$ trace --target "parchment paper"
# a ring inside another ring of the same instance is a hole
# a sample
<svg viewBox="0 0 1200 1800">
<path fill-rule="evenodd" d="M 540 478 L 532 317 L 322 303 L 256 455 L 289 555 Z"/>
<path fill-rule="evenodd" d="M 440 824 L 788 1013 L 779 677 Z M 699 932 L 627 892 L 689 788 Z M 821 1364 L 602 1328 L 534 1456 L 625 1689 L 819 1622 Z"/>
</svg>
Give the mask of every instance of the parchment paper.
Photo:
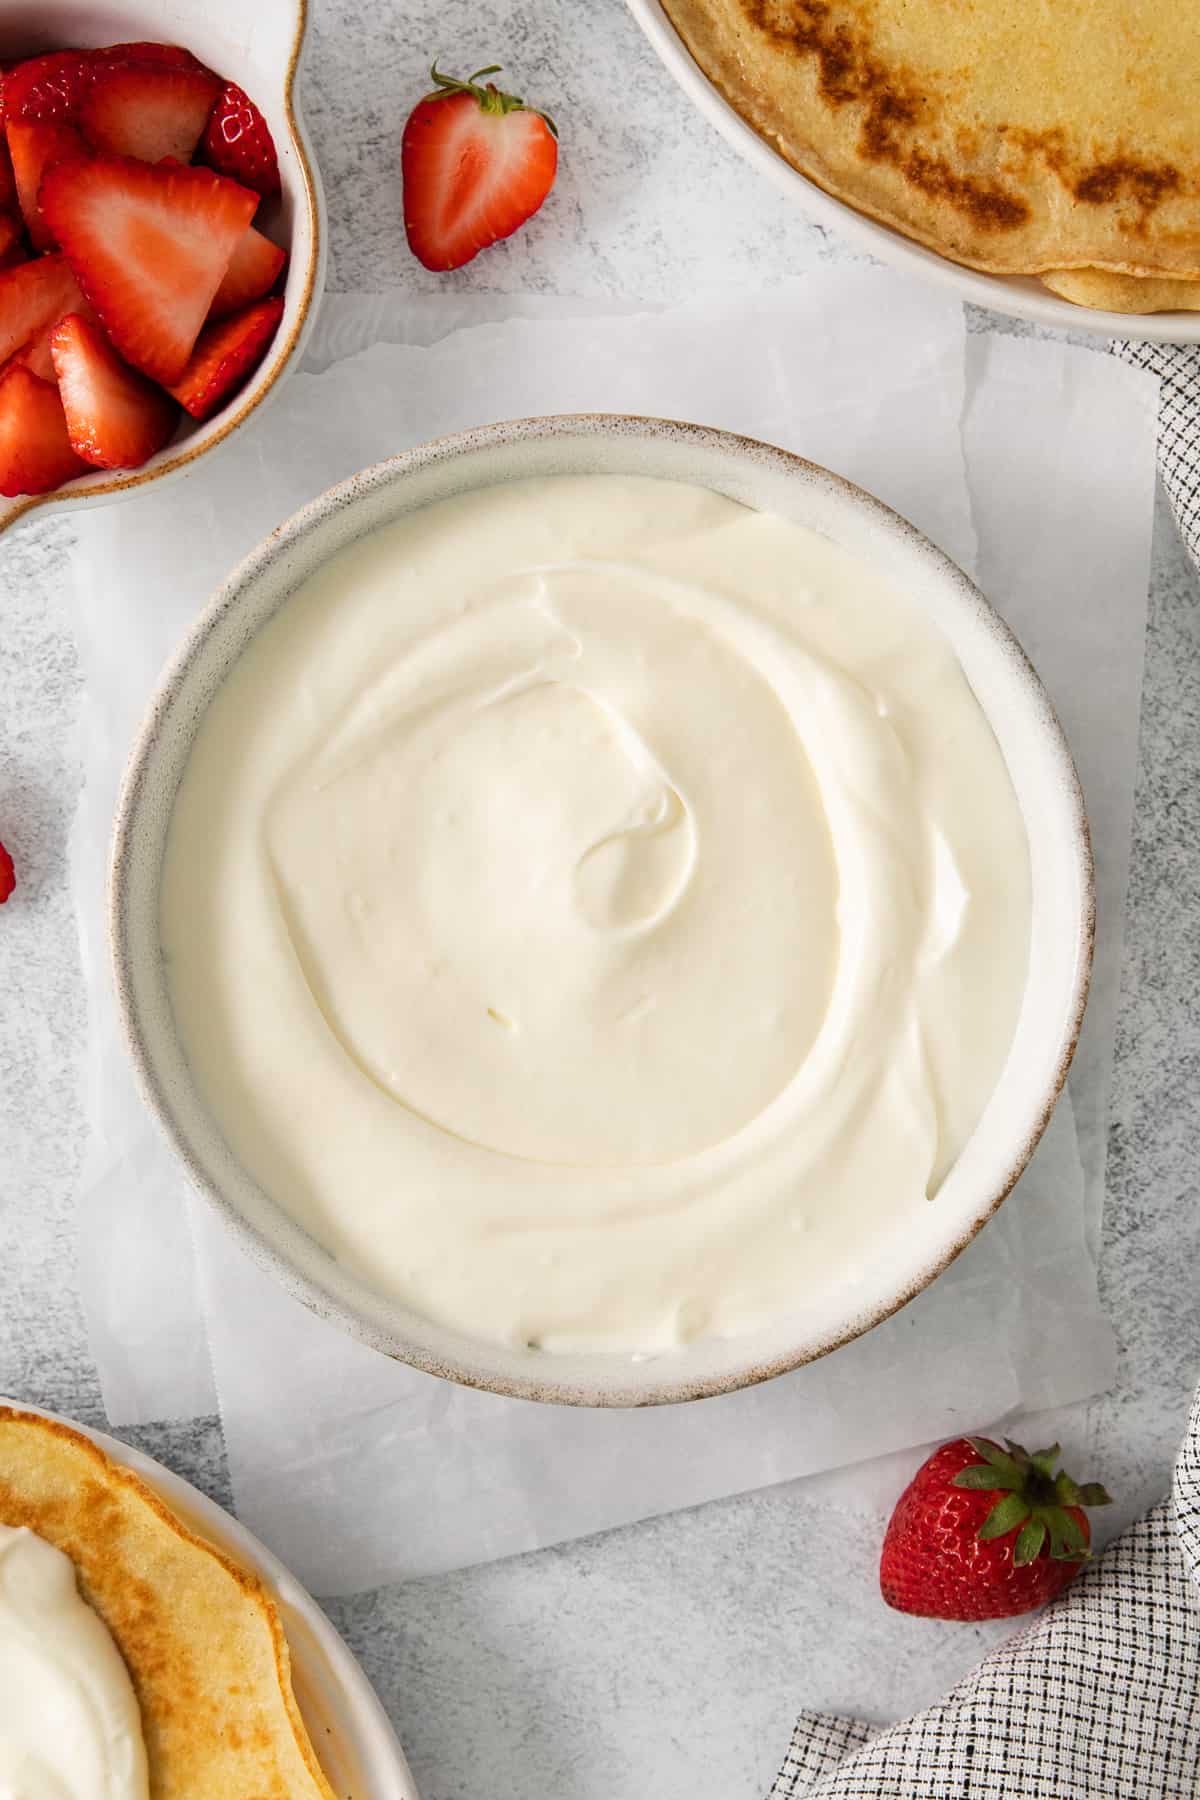
<svg viewBox="0 0 1200 1800">
<path fill-rule="evenodd" d="M 306 363 L 265 417 L 172 493 L 79 517 L 73 568 L 86 684 L 86 783 L 72 862 L 91 996 L 91 1149 L 83 1189 L 81 1268 L 84 1298 L 109 1415 L 118 1424 L 221 1410 L 238 1512 L 317 1593 L 337 1593 L 512 1553 L 711 1498 L 845 1464 L 1101 1391 L 1113 1379 L 1113 1340 L 1098 1303 L 1093 1256 L 1102 1205 L 1104 1140 L 1128 859 L 1152 512 L 1156 383 L 1096 351 L 1024 338 L 967 337 L 957 303 L 878 270 L 827 270 L 768 298 L 651 313 L 536 300 L 331 299 Z M 135 1094 L 113 1019 L 102 908 L 107 839 L 119 770 L 161 667 L 214 586 L 255 542 L 306 499 L 358 467 L 430 436 L 507 415 L 580 409 L 662 413 L 726 426 L 793 447 L 864 484 L 916 522 L 979 579 L 1032 654 L 1066 725 L 1087 790 L 1100 874 L 1100 931 L 1092 1005 L 1068 1091 L 1029 1171 L 993 1223 L 940 1281 L 892 1321 L 818 1364 L 741 1395 L 640 1413 L 578 1412 L 473 1393 L 390 1364 L 316 1320 L 249 1265 L 180 1177 Z"/>
</svg>

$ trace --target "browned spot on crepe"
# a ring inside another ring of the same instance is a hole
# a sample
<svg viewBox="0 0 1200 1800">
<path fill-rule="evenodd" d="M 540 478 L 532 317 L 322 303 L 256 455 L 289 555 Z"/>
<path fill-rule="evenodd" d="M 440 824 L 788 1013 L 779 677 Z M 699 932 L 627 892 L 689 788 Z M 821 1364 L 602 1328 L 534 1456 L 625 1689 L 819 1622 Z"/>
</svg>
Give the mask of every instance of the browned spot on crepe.
<svg viewBox="0 0 1200 1800">
<path fill-rule="evenodd" d="M 835 196 L 958 261 L 995 272 L 1030 273 L 1079 268 L 1188 279 L 1200 278 L 1200 111 L 1193 100 L 1200 78 L 1200 7 L 1164 7 L 1156 0 L 1039 0 L 866 0 L 662 0 L 693 58 L 734 107 L 794 166 Z"/>
</svg>

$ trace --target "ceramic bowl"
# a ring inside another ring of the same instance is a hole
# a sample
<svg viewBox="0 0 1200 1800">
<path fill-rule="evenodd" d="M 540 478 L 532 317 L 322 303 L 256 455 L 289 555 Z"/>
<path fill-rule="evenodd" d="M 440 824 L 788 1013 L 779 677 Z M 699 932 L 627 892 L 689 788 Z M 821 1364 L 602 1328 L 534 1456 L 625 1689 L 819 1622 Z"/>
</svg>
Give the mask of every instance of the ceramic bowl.
<svg viewBox="0 0 1200 1800">
<path fill-rule="evenodd" d="M 260 1579 L 279 1608 L 288 1642 L 295 1695 L 311 1740 L 338 1800 L 418 1800 L 416 1787 L 396 1735 L 379 1700 L 358 1663 L 319 1606 L 271 1552 L 229 1514 L 180 1477 L 128 1445 L 79 1423 L 16 1399 L 0 1403 L 59 1422 L 90 1438 L 115 1462 L 133 1472 L 158 1494 L 187 1526 Z"/>
<path fill-rule="evenodd" d="M 142 1090 L 189 1173 L 246 1250 L 309 1306 L 379 1350 L 436 1374 L 509 1394 L 590 1405 L 633 1405 L 689 1399 L 748 1385 L 822 1355 L 887 1317 L 928 1284 L 969 1241 L 1009 1192 L 1032 1152 L 1065 1079 L 1084 1008 L 1092 951 L 1094 882 L 1080 787 L 1060 729 L 1038 679 L 1007 629 L 964 575 L 910 525 L 863 491 L 788 452 L 709 428 L 645 419 L 582 414 L 497 424 L 420 447 L 363 472 L 310 503 L 262 544 L 219 590 L 168 673 L 138 738 L 118 805 L 111 875 L 111 933 L 119 1011 Z M 172 1018 L 159 939 L 159 881 L 173 798 L 204 709 L 254 633 L 310 574 L 341 548 L 419 506 L 510 479 L 581 473 L 640 474 L 701 485 L 823 532 L 866 562 L 882 567 L 948 637 L 999 740 L 1025 821 L 1031 856 L 1033 900 L 1030 969 L 1013 1045 L 999 1084 L 974 1135 L 930 1206 L 911 1222 L 903 1244 L 873 1258 L 868 1248 L 855 1312 L 831 1297 L 752 1336 L 694 1343 L 663 1356 L 563 1355 L 484 1344 L 434 1324 L 374 1291 L 335 1262 L 240 1168 L 208 1114 L 189 1072 Z"/>
<path fill-rule="evenodd" d="M 255 0 L 249 5 L 232 0 L 172 0 L 169 8 L 148 0 L 4 0 L 0 8 L 0 59 L 70 46 L 89 48 L 127 40 L 178 41 L 224 77 L 241 85 L 263 109 L 280 158 L 281 199 L 261 208 L 255 222 L 290 250 L 284 314 L 269 351 L 246 385 L 220 410 L 204 423 L 184 419 L 171 442 L 135 471 L 97 471 L 74 479 L 47 495 L 0 499 L 0 531 L 37 507 L 73 508 L 110 502 L 181 476 L 232 435 L 273 393 L 298 360 L 315 317 L 324 280 L 326 236 L 319 176 L 299 112 L 298 78 L 306 31 L 307 0 Z"/>
<path fill-rule="evenodd" d="M 740 116 L 693 59 L 659 0 L 627 0 L 627 5 L 655 52 L 687 97 L 744 159 L 791 197 L 801 212 L 885 263 L 953 288 L 964 301 L 1056 329 L 1157 342 L 1200 343 L 1200 312 L 1130 315 L 1092 309 L 1063 300 L 1032 277 L 993 275 L 961 266 L 827 193 L 794 168 Z"/>
</svg>

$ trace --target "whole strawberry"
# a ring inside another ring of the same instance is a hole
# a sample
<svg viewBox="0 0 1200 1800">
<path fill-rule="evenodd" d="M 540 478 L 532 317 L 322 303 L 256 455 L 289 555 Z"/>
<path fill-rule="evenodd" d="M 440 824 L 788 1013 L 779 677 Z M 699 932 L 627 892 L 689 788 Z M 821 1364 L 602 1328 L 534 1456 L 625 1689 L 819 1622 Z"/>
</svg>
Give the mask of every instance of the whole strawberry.
<svg viewBox="0 0 1200 1800">
<path fill-rule="evenodd" d="M 479 70 L 465 82 L 443 75 L 434 64 L 431 74 L 436 89 L 418 102 L 406 124 L 402 141 L 404 222 L 411 250 L 428 269 L 444 271 L 460 267 L 488 246 L 516 231 L 541 206 L 554 181 L 557 168 L 557 131 L 552 118 L 484 79 L 500 71 L 497 65 Z"/>
<path fill-rule="evenodd" d="M 1072 1581 L 1090 1555 L 1090 1528 L 1084 1507 L 1110 1504 L 1110 1497 L 1100 1484 L 1077 1485 L 1065 1472 L 1056 1471 L 1061 1449 L 1057 1444 L 1032 1454 L 1006 1439 L 1006 1449 L 986 1438 L 961 1438 L 941 1447 L 922 1465 L 896 1505 L 885 1536 L 880 1562 L 880 1584 L 884 1601 L 901 1612 L 944 1619 L 977 1620 L 1015 1616 L 1044 1604 Z"/>
</svg>

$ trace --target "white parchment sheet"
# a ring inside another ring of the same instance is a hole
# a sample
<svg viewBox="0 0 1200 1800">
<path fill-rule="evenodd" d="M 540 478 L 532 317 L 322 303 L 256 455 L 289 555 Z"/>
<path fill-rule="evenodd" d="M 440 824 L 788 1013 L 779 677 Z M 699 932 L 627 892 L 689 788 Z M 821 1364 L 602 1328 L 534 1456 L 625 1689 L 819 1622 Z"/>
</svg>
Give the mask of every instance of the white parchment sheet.
<svg viewBox="0 0 1200 1800">
<path fill-rule="evenodd" d="M 1134 778 L 1153 499 L 1155 382 L 1094 350 L 1025 338 L 967 334 L 958 303 L 881 270 L 839 267 L 760 299 L 649 312 L 500 297 L 440 301 L 358 296 L 329 299 L 305 366 L 265 414 L 187 481 L 153 499 L 79 515 L 72 568 L 86 681 L 85 785 L 72 864 L 91 996 L 90 1101 L 93 1137 L 82 1197 L 82 1284 L 109 1416 L 118 1424 L 221 1410 L 238 1513 L 318 1593 L 345 1592 L 524 1550 L 725 1494 L 825 1470 L 1103 1390 L 1113 1378 L 1113 1340 L 1097 1301 L 1095 1265 Z M 1067 1092 L 1032 1166 L 993 1223 L 935 1286 L 887 1324 L 819 1363 L 742 1394 L 641 1413 L 579 1412 L 470 1392 L 391 1364 L 318 1321 L 244 1260 L 180 1176 L 134 1090 L 112 1012 L 103 903 L 108 834 L 121 767 L 161 669 L 213 588 L 245 552 L 304 501 L 361 466 L 440 433 L 508 416 L 573 409 L 660 413 L 724 426 L 781 443 L 852 477 L 912 519 L 978 579 L 1031 654 L 1060 712 L 1083 776 L 1098 858 L 1100 926 L 1093 999 Z"/>
</svg>

